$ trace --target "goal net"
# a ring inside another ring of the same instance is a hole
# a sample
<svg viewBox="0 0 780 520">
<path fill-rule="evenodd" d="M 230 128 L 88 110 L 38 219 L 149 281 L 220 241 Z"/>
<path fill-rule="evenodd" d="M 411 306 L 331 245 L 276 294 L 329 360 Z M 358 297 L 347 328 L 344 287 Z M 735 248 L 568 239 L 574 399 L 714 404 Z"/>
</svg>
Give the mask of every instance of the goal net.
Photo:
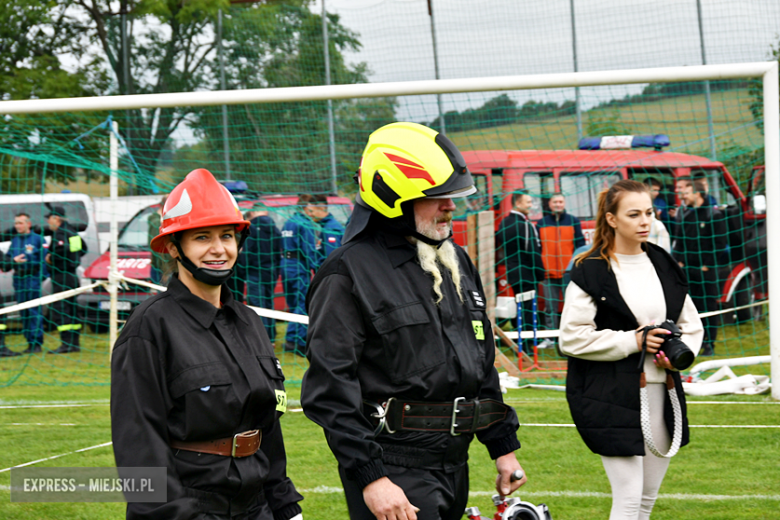
<svg viewBox="0 0 780 520">
<path fill-rule="evenodd" d="M 164 195 L 192 169 L 206 167 L 231 190 L 248 218 L 269 216 L 281 241 L 287 221 L 297 213 L 308 215 L 299 195 L 325 196 L 330 214 L 343 225 L 349 217 L 356 189 L 353 177 L 369 132 L 396 119 L 396 103 L 415 107 L 415 120 L 441 129 L 436 96 L 450 96 L 468 109 L 443 114 L 447 134 L 463 152 L 480 191 L 459 205 L 455 217 L 455 240 L 467 249 L 481 271 L 500 337 L 497 344 L 509 364 L 520 366 L 524 380 L 562 384 L 561 359 L 555 345 L 568 267 L 573 255 L 591 242 L 598 193 L 623 177 L 647 182 L 654 190 L 660 245 L 686 257 L 692 295 L 703 317 L 716 358 L 768 356 L 748 371 L 765 375 L 780 368 L 771 337 L 770 287 L 780 276 L 770 276 L 776 243 L 766 238 L 780 229 L 771 193 L 778 193 L 778 104 L 776 63 L 743 64 L 465 79 L 2 102 L 0 109 L 5 115 L 0 146 L 0 205 L 5 253 L 14 244 L 16 215 L 29 214 L 32 233 L 50 241 L 46 215 L 59 206 L 88 247 L 78 272 L 84 291 L 69 298 L 73 315 L 67 324 L 52 314 L 49 300 L 43 307 L 17 308 L 15 304 L 51 293 L 52 267 L 24 270 L 6 255 L 1 287 L 6 306 L 2 320 L 4 347 L 15 353 L 24 352 L 41 329 L 44 351 L 60 347 L 64 325 L 80 326 L 80 352 L 66 355 L 29 354 L 0 358 L 0 384 L 108 384 L 112 305 L 119 328 L 132 310 L 164 284 L 165 262 L 147 248 L 159 222 L 159 207 Z M 305 318 L 301 299 L 308 279 L 285 271 L 283 263 L 263 264 L 264 255 L 304 258 L 313 273 L 340 236 L 309 215 L 302 222 L 313 243 L 296 251 L 283 251 L 274 237 L 263 238 L 242 253 L 232 291 L 242 302 L 278 313 L 261 311 L 289 380 L 300 380 L 307 362 L 288 348 L 305 345 Z M 538 224 L 541 265 L 517 267 L 515 237 L 501 228 L 520 193 L 530 196 L 529 217 Z M 683 198 L 688 183 L 707 200 L 709 220 L 694 247 L 686 244 L 678 216 L 692 210 Z M 132 123 L 183 116 L 179 131 L 162 145 L 144 140 L 145 129 Z M 534 291 L 523 308 L 536 307 L 536 324 L 518 309 L 516 295 Z M 512 95 L 522 91 L 530 100 L 520 105 Z M 118 237 L 111 238 L 111 221 L 116 222 Z M 579 140 L 575 93 L 580 104 Z M 114 304 L 110 298 L 110 288 L 118 289 Z M 517 350 L 519 343 L 529 354 L 523 358 Z M 117 193 L 109 194 L 113 175 Z M 113 262 L 109 245 L 118 249 Z"/>
</svg>

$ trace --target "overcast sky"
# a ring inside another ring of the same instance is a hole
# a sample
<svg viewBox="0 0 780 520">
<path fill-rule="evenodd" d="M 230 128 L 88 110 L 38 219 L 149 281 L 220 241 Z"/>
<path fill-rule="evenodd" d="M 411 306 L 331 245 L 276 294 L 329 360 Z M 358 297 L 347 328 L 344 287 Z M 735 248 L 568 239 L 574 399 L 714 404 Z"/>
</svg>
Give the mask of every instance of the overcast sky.
<svg viewBox="0 0 780 520">
<path fill-rule="evenodd" d="M 433 0 L 441 79 L 570 72 L 574 69 L 570 0 Z M 573 0 L 574 7 L 579 71 L 695 65 L 703 64 L 696 0 Z M 358 33 L 363 46 L 360 52 L 348 55 L 351 62 L 364 61 L 370 66 L 372 82 L 423 80 L 435 78 L 430 19 L 426 0 L 325 0 L 328 11 L 338 13 L 343 24 Z M 780 0 L 700 0 L 707 64 L 721 64 L 769 60 L 770 45 L 777 47 L 780 29 Z M 436 117 L 435 99 L 432 95 L 401 98 L 400 119 L 431 120 Z M 585 108 L 603 100 L 641 90 L 642 86 L 582 88 Z M 496 93 L 444 95 L 445 111 L 480 105 Z M 512 93 L 521 103 L 531 98 L 558 102 L 575 97 L 572 89 L 553 91 Z M 311 9 L 321 13 L 322 0 L 317 0 Z"/>
</svg>

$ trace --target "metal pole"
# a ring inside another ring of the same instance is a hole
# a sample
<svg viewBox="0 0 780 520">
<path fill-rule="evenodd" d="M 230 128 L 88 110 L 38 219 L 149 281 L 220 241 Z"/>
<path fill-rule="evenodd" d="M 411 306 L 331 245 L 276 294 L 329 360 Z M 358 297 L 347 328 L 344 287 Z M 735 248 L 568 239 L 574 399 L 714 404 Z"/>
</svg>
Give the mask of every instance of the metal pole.
<svg viewBox="0 0 780 520">
<path fill-rule="evenodd" d="M 231 180 L 230 157 L 229 137 L 227 107 L 226 105 L 222 105 L 222 114 L 223 146 L 225 166 L 225 173 L 227 180 Z M 221 88 L 223 91 L 227 90 L 226 85 L 222 36 L 222 9 L 218 9 L 218 54 L 220 69 L 220 76 Z"/>
<path fill-rule="evenodd" d="M 336 160 L 335 137 L 333 109 L 332 100 L 328 98 L 327 102 L 328 118 L 329 146 L 331 169 L 331 194 L 337 195 L 337 177 Z M 331 81 L 329 57 L 329 46 L 328 25 L 326 7 L 326 1 L 322 0 L 322 26 L 325 70 L 325 83 L 327 86 L 331 85 Z"/>
<path fill-rule="evenodd" d="M 573 60 L 574 68 L 574 73 L 578 72 L 577 48 L 576 27 L 575 17 L 574 0 L 570 0 L 571 29 L 572 33 Z M 582 139 L 583 135 L 580 91 L 580 87 L 575 87 L 575 106 L 576 116 L 577 138 L 578 142 Z"/>
<path fill-rule="evenodd" d="M 771 67 L 763 76 L 765 170 L 766 180 L 766 191 L 768 198 L 780 192 L 780 89 L 778 85 L 778 62 L 774 61 Z M 770 335 L 771 375 L 772 387 L 771 394 L 773 399 L 780 400 L 780 309 L 774 312 L 770 302 L 769 315 Z M 778 269 L 780 265 L 780 240 L 770 238 L 767 242 L 768 283 L 770 295 L 780 296 L 780 273 Z M 767 237 L 777 237 L 780 232 L 780 208 L 771 203 L 767 205 L 766 224 Z"/>
<path fill-rule="evenodd" d="M 716 144 L 711 102 L 710 81 L 705 79 L 704 83 L 707 114 L 710 145 L 710 157 L 713 161 L 717 160 Z M 696 0 L 697 5 L 698 23 L 700 38 L 700 45 L 703 66 L 707 64 L 705 48 L 703 25 L 702 17 L 701 0 Z"/>
<path fill-rule="evenodd" d="M 433 10 L 433 0 L 428 0 L 428 8 L 431 25 L 431 29 L 433 48 L 435 71 L 435 79 L 440 80 L 440 75 L 438 57 L 436 32 L 435 29 L 435 22 Z M 440 126 L 440 132 L 446 136 L 446 128 L 443 109 L 442 106 L 442 97 L 441 93 L 437 93 L 437 101 Z"/>
<path fill-rule="evenodd" d="M 110 296 L 109 327 L 109 352 L 111 356 L 118 333 L 117 295 L 118 287 L 117 269 L 118 253 L 117 249 L 118 235 L 118 227 L 116 210 L 118 201 L 118 131 L 118 125 L 117 121 L 112 121 L 112 127 L 110 131 L 110 199 L 113 210 L 110 215 L 110 242 L 109 246 L 110 258 L 108 291 Z"/>
<path fill-rule="evenodd" d="M 121 19 L 121 35 L 122 57 L 122 65 L 125 87 L 125 95 L 130 95 L 132 94 L 128 45 L 129 47 L 127 24 L 127 5 L 125 1 L 122 6 Z M 135 174 L 131 172 L 131 179 L 128 185 L 128 194 L 132 196 L 135 192 Z M 132 148 L 132 140 L 131 129 L 132 125 L 128 124 L 126 131 L 126 141 L 128 148 Z M 130 118 L 126 119 L 129 123 Z"/>
</svg>

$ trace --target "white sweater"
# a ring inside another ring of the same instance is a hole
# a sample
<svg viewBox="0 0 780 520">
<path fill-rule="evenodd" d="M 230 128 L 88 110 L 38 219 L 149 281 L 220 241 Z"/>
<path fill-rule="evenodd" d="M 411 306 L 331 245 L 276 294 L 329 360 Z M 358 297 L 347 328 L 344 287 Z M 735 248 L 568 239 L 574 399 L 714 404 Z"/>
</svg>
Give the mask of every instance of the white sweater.
<svg viewBox="0 0 780 520">
<path fill-rule="evenodd" d="M 561 319 L 560 347 L 563 354 L 594 361 L 618 361 L 638 352 L 635 331 L 596 330 L 595 317 L 597 308 L 593 299 L 573 282 L 566 289 L 564 306 Z M 654 323 L 659 324 L 666 319 L 666 309 L 663 289 L 659 278 L 647 254 L 643 252 L 638 255 L 628 255 L 614 254 L 618 261 L 611 260 L 611 267 L 616 277 L 620 294 L 641 327 Z M 691 298 L 687 295 L 677 325 L 683 333 L 681 339 L 697 355 L 701 347 L 704 332 L 701 320 Z M 651 354 L 645 357 L 645 370 L 648 383 L 661 383 L 666 381 L 665 371 L 656 367 Z"/>
</svg>

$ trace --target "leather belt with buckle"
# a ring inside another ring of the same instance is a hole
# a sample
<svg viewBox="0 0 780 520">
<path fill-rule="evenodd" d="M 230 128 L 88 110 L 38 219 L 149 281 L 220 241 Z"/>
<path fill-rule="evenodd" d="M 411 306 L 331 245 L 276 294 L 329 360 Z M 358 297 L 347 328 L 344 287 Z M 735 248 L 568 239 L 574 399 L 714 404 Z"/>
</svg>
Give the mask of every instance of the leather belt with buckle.
<svg viewBox="0 0 780 520">
<path fill-rule="evenodd" d="M 175 449 L 239 458 L 251 456 L 257 452 L 261 444 L 262 434 L 261 430 L 251 430 L 236 434 L 232 437 L 208 441 L 188 441 L 172 440 L 169 445 Z"/>
<path fill-rule="evenodd" d="M 459 397 L 450 402 L 403 402 L 393 397 L 381 404 L 368 401 L 363 401 L 366 406 L 374 409 L 373 413 L 368 413 L 369 417 L 376 420 L 375 436 L 384 431 L 391 434 L 399 431 L 418 431 L 447 432 L 454 436 L 483 430 L 505 419 L 510 408 L 500 401 L 492 400 L 467 399 L 463 397 Z"/>
</svg>

